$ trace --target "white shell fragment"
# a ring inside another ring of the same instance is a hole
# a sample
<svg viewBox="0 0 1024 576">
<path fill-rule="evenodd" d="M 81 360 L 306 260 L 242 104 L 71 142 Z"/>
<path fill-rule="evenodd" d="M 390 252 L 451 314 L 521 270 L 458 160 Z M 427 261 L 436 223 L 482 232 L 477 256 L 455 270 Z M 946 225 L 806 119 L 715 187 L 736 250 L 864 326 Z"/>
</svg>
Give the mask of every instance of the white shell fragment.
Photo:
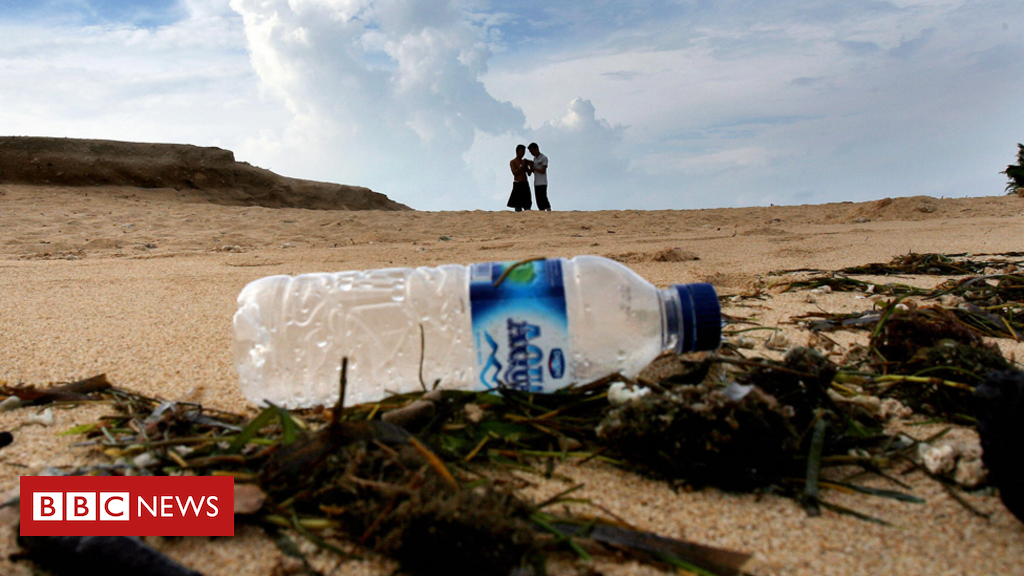
<svg viewBox="0 0 1024 576">
<path fill-rule="evenodd" d="M 732 382 L 721 392 L 725 397 L 734 402 L 738 402 L 748 395 L 755 385 L 743 385 L 736 382 Z"/>
<path fill-rule="evenodd" d="M 879 413 L 880 417 L 887 419 L 898 418 L 903 419 L 913 415 L 913 410 L 894 398 L 886 398 L 881 401 Z"/>
<path fill-rule="evenodd" d="M 945 474 L 953 471 L 956 465 L 957 453 L 955 449 L 952 445 L 947 444 L 939 446 L 930 446 L 926 444 L 922 444 L 919 448 L 919 453 L 926 469 L 933 474 Z"/>
<path fill-rule="evenodd" d="M 26 424 L 38 424 L 44 426 L 52 426 L 55 422 L 55 420 L 52 408 L 46 408 L 42 413 L 32 414 L 27 417 L 25 421 Z"/>
<path fill-rule="evenodd" d="M 765 344 L 765 347 L 772 350 L 785 350 L 790 346 L 790 342 L 786 335 L 780 331 L 772 335 Z"/>
<path fill-rule="evenodd" d="M 616 382 L 609 387 L 608 394 L 609 403 L 614 406 L 620 406 L 646 395 L 651 392 L 649 388 L 640 386 L 630 387 L 625 383 L 621 382 Z"/>
<path fill-rule="evenodd" d="M 132 464 L 138 468 L 147 468 L 155 465 L 159 463 L 159 460 L 152 454 L 147 452 L 140 454 L 134 458 L 133 457 Z"/>
</svg>

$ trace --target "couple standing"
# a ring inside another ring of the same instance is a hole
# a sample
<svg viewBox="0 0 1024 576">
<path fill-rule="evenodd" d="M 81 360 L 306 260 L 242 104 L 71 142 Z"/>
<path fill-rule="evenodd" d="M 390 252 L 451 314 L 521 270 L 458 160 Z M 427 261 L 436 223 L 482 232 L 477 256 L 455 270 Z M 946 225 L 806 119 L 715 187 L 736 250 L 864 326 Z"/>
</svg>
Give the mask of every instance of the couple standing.
<svg viewBox="0 0 1024 576">
<path fill-rule="evenodd" d="M 548 158 L 540 152 L 539 147 L 536 143 L 532 143 L 527 147 L 519 144 L 516 149 L 516 157 L 510 161 L 510 166 L 514 179 L 512 191 L 507 206 L 518 212 L 524 210 L 530 210 L 532 206 L 531 192 L 528 178 L 531 173 L 534 177 L 534 189 L 536 196 L 538 210 L 547 211 L 551 210 L 547 195 L 547 182 L 546 173 L 548 166 Z M 523 157 L 528 148 L 534 159 L 529 161 Z"/>
</svg>

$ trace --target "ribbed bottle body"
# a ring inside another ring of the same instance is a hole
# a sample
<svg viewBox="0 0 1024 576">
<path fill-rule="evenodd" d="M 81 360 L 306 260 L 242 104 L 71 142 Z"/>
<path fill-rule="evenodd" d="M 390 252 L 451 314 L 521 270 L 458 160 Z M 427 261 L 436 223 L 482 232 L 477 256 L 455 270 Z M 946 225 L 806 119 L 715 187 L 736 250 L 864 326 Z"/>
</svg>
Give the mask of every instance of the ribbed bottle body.
<svg viewBox="0 0 1024 576">
<path fill-rule="evenodd" d="M 338 398 L 342 358 L 348 358 L 346 405 L 379 400 L 389 393 L 404 393 L 421 389 L 420 377 L 431 386 L 439 378 L 447 389 L 470 388 L 473 364 L 466 267 L 451 265 L 437 268 L 391 269 L 267 277 L 250 283 L 239 295 L 235 323 L 234 355 L 243 394 L 258 405 L 268 401 L 283 407 L 296 408 L 333 404 Z"/>
<path fill-rule="evenodd" d="M 235 316 L 234 358 L 243 394 L 253 403 L 299 408 L 336 403 L 343 357 L 348 359 L 345 405 L 376 401 L 392 393 L 405 393 L 423 389 L 484 390 L 506 386 L 544 393 L 572 384 L 584 384 L 617 372 L 632 378 L 662 352 L 677 346 L 681 324 L 695 325 L 679 312 L 679 297 L 674 290 L 660 290 L 619 262 L 596 256 L 580 256 L 570 259 L 358 271 L 265 277 L 249 284 L 240 292 Z M 717 321 L 717 300 L 713 312 L 704 316 Z"/>
</svg>

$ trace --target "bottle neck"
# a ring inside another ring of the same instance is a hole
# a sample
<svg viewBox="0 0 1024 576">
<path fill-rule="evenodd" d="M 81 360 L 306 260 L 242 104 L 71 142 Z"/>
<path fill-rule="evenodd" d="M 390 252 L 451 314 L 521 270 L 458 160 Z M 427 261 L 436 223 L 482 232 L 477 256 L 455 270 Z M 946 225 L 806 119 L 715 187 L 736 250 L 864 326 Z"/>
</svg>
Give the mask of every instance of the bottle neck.
<svg viewBox="0 0 1024 576">
<path fill-rule="evenodd" d="M 662 313 L 662 348 L 667 351 L 672 350 L 679 354 L 699 350 L 712 350 L 717 348 L 721 339 L 721 312 L 716 292 L 710 284 L 682 284 L 659 291 Z"/>
<path fill-rule="evenodd" d="M 659 290 L 659 294 L 661 302 L 662 320 L 662 351 L 676 351 L 679 343 L 681 334 L 680 319 L 681 315 L 680 308 L 680 300 L 678 292 L 673 288 Z"/>
</svg>

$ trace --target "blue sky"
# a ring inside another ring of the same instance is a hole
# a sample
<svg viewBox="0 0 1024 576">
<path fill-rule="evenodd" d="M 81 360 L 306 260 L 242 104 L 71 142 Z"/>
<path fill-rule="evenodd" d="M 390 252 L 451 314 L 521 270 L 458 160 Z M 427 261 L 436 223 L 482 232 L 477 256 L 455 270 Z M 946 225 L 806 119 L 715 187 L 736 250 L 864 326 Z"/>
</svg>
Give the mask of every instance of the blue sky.
<svg viewBox="0 0 1024 576">
<path fill-rule="evenodd" d="M 0 8 L 0 133 L 197 144 L 232 149 L 238 159 L 290 176 L 367 186 L 420 210 L 502 210 L 512 182 L 507 166 L 516 144 L 537 141 L 550 159 L 550 196 L 555 209 L 673 209 L 869 200 L 889 196 L 981 196 L 1002 194 L 1006 178 L 998 172 L 1015 159 L 1016 143 L 1024 140 L 1024 14 L 1019 0 L 769 1 L 586 1 L 547 2 L 310 0 L 6 0 Z"/>
</svg>

